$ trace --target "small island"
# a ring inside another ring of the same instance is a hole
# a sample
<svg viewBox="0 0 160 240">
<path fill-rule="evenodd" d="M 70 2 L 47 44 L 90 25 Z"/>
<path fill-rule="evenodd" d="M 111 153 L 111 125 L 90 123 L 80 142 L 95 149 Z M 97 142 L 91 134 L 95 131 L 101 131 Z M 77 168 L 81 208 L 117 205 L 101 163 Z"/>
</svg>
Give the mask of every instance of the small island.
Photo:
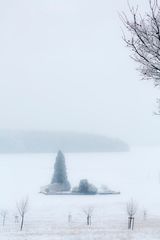
<svg viewBox="0 0 160 240">
<path fill-rule="evenodd" d="M 40 193 L 42 193 L 46 195 L 97 195 L 97 194 L 101 195 L 116 194 L 120 194 L 120 192 L 113 191 L 109 189 L 104 185 L 99 189 L 88 181 L 87 179 L 81 179 L 78 186 L 71 188 L 71 185 L 68 179 L 67 174 L 65 159 L 64 154 L 61 152 L 63 151 L 59 151 L 56 157 L 56 160 L 54 166 L 54 172 L 51 181 L 51 183 L 41 188 Z"/>
</svg>

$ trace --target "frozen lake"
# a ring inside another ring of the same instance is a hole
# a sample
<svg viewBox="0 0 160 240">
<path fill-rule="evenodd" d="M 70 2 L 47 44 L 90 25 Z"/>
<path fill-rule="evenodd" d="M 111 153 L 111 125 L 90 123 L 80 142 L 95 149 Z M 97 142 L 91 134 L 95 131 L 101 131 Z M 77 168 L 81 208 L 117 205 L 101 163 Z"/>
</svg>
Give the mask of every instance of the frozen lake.
<svg viewBox="0 0 160 240">
<path fill-rule="evenodd" d="M 39 193 L 40 187 L 49 183 L 53 172 L 55 154 L 27 154 L 5 155 L 0 155 L 0 187 L 1 191 L 0 202 L 0 209 L 8 209 L 9 213 L 5 228 L 1 228 L 2 240 L 10 239 L 15 240 L 22 239 L 26 240 L 31 239 L 45 240 L 58 239 L 82 239 L 87 236 L 85 239 L 143 239 L 158 239 L 160 236 L 159 226 L 160 228 L 160 148 L 133 148 L 129 153 L 79 153 L 65 154 L 69 181 L 74 186 L 78 184 L 80 179 L 86 178 L 92 183 L 98 186 L 105 184 L 113 190 L 120 191 L 122 195 L 106 196 L 46 196 Z M 29 196 L 29 209 L 26 220 L 26 224 L 22 233 L 18 231 L 18 225 L 14 224 L 14 214 L 16 214 L 16 202 L 25 196 Z M 127 225 L 126 202 L 132 198 L 137 202 L 138 206 L 137 218 L 135 230 L 132 234 L 126 230 Z M 94 208 L 92 227 L 88 229 L 85 224 L 85 216 L 82 210 L 90 206 Z M 67 221 L 67 217 L 70 212 L 72 216 L 72 224 L 68 225 Z M 147 211 L 147 220 L 143 222 L 143 212 L 145 208 Z"/>
</svg>

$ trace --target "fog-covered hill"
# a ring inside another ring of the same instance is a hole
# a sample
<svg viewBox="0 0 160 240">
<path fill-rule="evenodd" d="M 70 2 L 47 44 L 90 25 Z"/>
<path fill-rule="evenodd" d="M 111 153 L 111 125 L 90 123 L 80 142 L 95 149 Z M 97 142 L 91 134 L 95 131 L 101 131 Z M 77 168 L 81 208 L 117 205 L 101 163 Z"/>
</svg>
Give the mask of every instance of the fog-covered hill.
<svg viewBox="0 0 160 240">
<path fill-rule="evenodd" d="M 117 152 L 128 151 L 129 149 L 128 145 L 124 142 L 122 140 L 109 138 L 104 136 L 90 134 L 82 133 L 58 132 L 36 131 L 6 131 L 2 130 L 0 133 L 0 153 L 45 153 L 56 152 L 60 149 L 65 152 Z"/>
</svg>

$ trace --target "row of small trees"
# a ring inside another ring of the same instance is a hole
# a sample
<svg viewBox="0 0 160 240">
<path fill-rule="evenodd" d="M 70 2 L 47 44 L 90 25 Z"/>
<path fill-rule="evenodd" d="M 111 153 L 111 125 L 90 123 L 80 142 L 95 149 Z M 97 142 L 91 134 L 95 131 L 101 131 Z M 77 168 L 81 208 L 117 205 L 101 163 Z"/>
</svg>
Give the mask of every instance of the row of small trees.
<svg viewBox="0 0 160 240">
<path fill-rule="evenodd" d="M 126 209 L 127 207 L 128 221 L 128 229 L 132 229 L 133 231 L 134 227 L 135 215 L 137 211 L 137 206 L 136 202 L 135 202 L 131 199 L 127 204 L 127 205 Z M 93 207 L 89 207 L 89 208 L 83 210 L 86 216 L 86 221 L 87 225 L 91 225 L 92 214 L 93 214 L 94 209 Z"/>
<path fill-rule="evenodd" d="M 27 197 L 18 202 L 16 206 L 18 211 L 19 216 L 17 215 L 15 215 L 15 222 L 20 222 L 20 230 L 21 232 L 23 229 L 25 217 L 26 212 L 27 214 L 28 208 L 28 197 Z M 2 225 L 5 226 L 6 220 L 8 213 L 8 211 L 6 210 L 2 210 L 0 213 L 2 220 Z M 19 220 L 20 218 L 20 221 Z"/>
<path fill-rule="evenodd" d="M 132 198 L 127 204 L 126 209 L 127 209 L 128 221 L 128 229 L 129 229 L 133 230 L 134 228 L 135 217 L 137 210 L 137 205 L 135 201 L 134 202 Z M 94 209 L 93 207 L 89 207 L 85 209 L 83 209 L 83 211 L 86 216 L 86 223 L 88 226 L 91 225 L 92 221 L 91 222 L 92 218 L 92 217 Z M 146 217 L 146 209 L 144 212 L 144 220 Z"/>
<path fill-rule="evenodd" d="M 19 215 L 20 216 L 15 216 L 15 222 L 16 222 L 20 222 L 20 230 L 21 232 L 23 229 L 24 224 L 25 216 L 28 210 L 28 198 L 29 197 L 25 198 L 19 202 L 17 204 L 17 208 Z M 137 211 L 137 203 L 132 200 L 131 200 L 127 203 L 126 207 L 128 216 L 128 229 L 134 230 L 135 215 Z M 87 226 L 91 226 L 92 222 L 92 218 L 94 210 L 94 207 L 88 207 L 82 210 L 86 217 L 86 224 Z M 2 218 L 2 224 L 4 227 L 6 220 L 6 218 L 8 213 L 6 210 L 2 210 L 0 214 Z M 72 217 L 71 213 L 69 213 L 68 218 L 68 223 L 71 223 L 72 221 Z M 146 211 L 144 211 L 144 218 L 146 218 Z M 21 218 L 20 219 L 20 221 L 19 221 L 19 217 Z"/>
</svg>

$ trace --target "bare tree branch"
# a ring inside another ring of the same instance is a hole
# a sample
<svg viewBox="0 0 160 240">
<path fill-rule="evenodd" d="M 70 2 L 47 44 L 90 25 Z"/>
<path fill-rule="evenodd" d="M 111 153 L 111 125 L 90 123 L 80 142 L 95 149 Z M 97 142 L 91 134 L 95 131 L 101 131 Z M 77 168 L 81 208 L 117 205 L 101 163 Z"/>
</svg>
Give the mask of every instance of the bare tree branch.
<svg viewBox="0 0 160 240">
<path fill-rule="evenodd" d="M 137 205 L 133 200 L 132 198 L 127 204 L 127 212 L 129 217 L 134 217 L 137 211 Z"/>
<path fill-rule="evenodd" d="M 135 61 L 139 63 L 139 67 L 138 69 L 142 75 L 142 79 L 149 80 L 153 80 L 155 86 L 160 86 L 160 8 L 159 4 L 157 0 L 148 0 L 149 6 L 149 12 L 142 16 L 139 12 L 138 7 L 134 8 L 129 5 L 130 17 L 129 17 L 123 12 L 120 17 L 124 25 L 126 30 L 125 35 L 123 32 L 123 39 L 127 46 L 127 47 L 131 49 L 131 56 Z"/>
</svg>

